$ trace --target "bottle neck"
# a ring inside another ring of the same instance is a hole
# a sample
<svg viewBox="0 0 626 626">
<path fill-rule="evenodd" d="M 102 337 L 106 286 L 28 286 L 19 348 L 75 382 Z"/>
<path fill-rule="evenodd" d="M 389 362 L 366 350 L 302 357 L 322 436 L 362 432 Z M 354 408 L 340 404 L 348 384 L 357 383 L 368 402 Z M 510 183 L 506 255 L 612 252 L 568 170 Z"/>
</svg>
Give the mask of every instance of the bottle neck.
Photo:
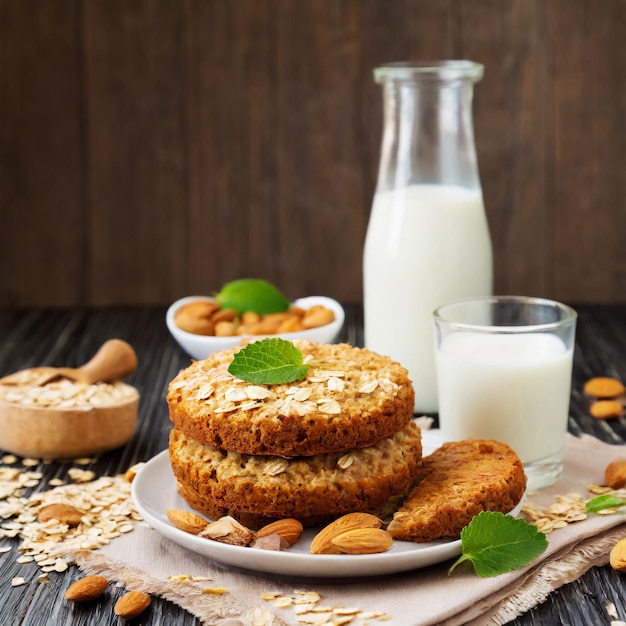
<svg viewBox="0 0 626 626">
<path fill-rule="evenodd" d="M 377 76 L 383 87 L 383 101 L 384 123 L 377 192 L 421 184 L 453 185 L 474 189 L 481 189 L 476 154 L 472 119 L 473 79 L 467 76 L 442 77 L 418 72 L 411 75 L 393 76 L 393 72 L 386 76 L 384 74 Z"/>
</svg>

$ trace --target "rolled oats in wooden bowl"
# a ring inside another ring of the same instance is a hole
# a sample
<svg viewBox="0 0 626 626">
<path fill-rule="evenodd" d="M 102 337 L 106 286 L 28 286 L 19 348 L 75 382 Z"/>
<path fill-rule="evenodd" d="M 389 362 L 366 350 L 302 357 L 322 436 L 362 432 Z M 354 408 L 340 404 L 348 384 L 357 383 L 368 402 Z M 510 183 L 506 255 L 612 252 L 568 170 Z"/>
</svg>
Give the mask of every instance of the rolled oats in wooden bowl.
<svg viewBox="0 0 626 626">
<path fill-rule="evenodd" d="M 137 424 L 139 394 L 135 388 L 119 380 L 112 382 L 82 383 L 62 377 L 41 383 L 48 374 L 48 368 L 31 368 L 3 378 L 0 382 L 0 449 L 22 456 L 52 459 L 70 458 L 100 453 L 122 445 L 134 435 Z"/>
</svg>

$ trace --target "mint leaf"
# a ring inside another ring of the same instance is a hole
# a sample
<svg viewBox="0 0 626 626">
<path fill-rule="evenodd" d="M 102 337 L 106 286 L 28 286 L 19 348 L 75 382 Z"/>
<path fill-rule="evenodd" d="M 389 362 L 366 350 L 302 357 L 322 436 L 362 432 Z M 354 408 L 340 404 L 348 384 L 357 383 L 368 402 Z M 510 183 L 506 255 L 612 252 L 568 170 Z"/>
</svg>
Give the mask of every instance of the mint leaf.
<svg viewBox="0 0 626 626">
<path fill-rule="evenodd" d="M 524 520 L 497 512 L 483 511 L 474 517 L 470 523 L 461 531 L 462 554 L 450 568 L 449 574 L 461 563 L 465 561 L 471 562 L 477 575 L 481 577 L 492 577 L 525 566 L 547 549 L 548 543 L 544 534 L 535 527 Z"/>
<path fill-rule="evenodd" d="M 286 297 L 273 285 L 263 279 L 238 279 L 224 285 L 216 296 L 216 300 L 222 309 L 234 309 L 240 314 L 250 311 L 255 312 L 260 315 L 286 311 L 290 304 Z"/>
<path fill-rule="evenodd" d="M 587 513 L 595 513 L 602 510 L 626 505 L 626 500 L 623 499 L 610 494 L 606 494 L 597 497 L 587 502 L 585 508 Z"/>
<path fill-rule="evenodd" d="M 270 338 L 251 343 L 236 353 L 228 369 L 229 373 L 247 382 L 258 384 L 281 384 L 293 382 L 306 376 L 308 366 L 303 363 L 303 355 L 293 343 L 279 338 Z"/>
</svg>

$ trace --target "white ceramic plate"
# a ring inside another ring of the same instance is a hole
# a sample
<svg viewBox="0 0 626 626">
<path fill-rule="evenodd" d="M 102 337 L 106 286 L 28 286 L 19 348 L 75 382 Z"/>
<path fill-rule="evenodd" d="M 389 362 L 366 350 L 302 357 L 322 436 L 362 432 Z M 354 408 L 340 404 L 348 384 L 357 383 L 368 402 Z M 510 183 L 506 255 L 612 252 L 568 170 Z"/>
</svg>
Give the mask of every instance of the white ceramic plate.
<svg viewBox="0 0 626 626">
<path fill-rule="evenodd" d="M 175 479 L 170 467 L 167 449 L 146 463 L 132 482 L 132 496 L 141 515 L 159 533 L 187 549 L 232 567 L 286 577 L 327 578 L 355 578 L 393 574 L 421 568 L 457 557 L 461 552 L 461 540 L 443 540 L 419 544 L 408 542 L 396 541 L 388 552 L 370 555 L 312 555 L 309 551 L 310 542 L 319 529 L 306 529 L 298 543 L 286 551 L 279 552 L 229 545 L 201 538 L 175 528 L 169 521 L 166 514 L 166 509 L 192 510 L 178 494 L 175 487 Z M 424 455 L 428 454 L 441 444 L 441 440 L 424 430 L 423 435 Z M 523 499 L 510 514 L 517 515 L 522 507 Z"/>
</svg>

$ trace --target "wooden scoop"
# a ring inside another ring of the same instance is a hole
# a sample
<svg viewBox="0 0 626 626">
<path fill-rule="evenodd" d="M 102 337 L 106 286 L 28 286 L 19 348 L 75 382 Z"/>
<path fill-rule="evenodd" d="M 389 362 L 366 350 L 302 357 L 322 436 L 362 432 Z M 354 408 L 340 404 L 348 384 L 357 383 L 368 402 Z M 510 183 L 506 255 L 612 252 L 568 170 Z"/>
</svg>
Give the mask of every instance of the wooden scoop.
<svg viewBox="0 0 626 626">
<path fill-rule="evenodd" d="M 118 339 L 113 339 L 104 343 L 90 361 L 78 368 L 60 367 L 61 368 L 49 367 L 34 368 L 31 372 L 37 371 L 37 379 L 31 382 L 34 386 L 42 386 L 55 379 L 63 377 L 85 384 L 93 384 L 99 382 L 108 382 L 121 379 L 127 376 L 135 370 L 137 365 L 137 357 L 133 348 L 125 341 Z M 21 372 L 0 379 L 0 384 L 21 384 Z"/>
</svg>

